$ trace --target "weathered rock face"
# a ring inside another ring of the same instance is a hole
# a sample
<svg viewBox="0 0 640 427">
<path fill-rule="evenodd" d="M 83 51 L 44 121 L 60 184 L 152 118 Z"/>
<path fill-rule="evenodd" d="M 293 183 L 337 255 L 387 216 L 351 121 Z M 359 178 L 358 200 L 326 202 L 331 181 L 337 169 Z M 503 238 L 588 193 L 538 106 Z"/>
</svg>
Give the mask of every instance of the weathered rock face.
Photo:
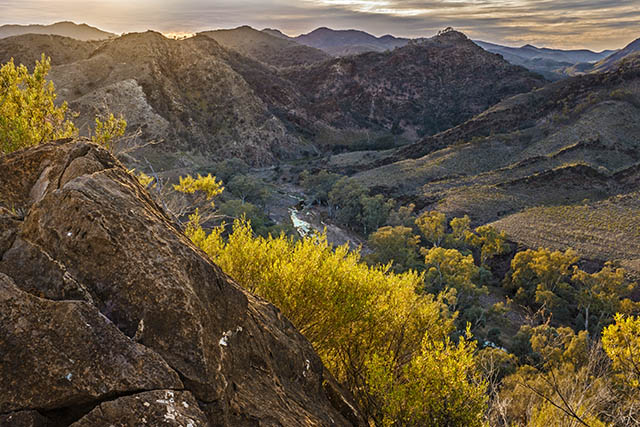
<svg viewBox="0 0 640 427">
<path fill-rule="evenodd" d="M 126 170 L 105 151 L 85 141 L 68 141 L 44 145 L 0 157 L 0 394 L 0 425 L 131 425 L 140 423 L 182 425 L 346 425 L 359 420 L 348 401 L 324 375 L 322 363 L 308 342 L 276 308 L 241 289 L 192 245 Z"/>
</svg>

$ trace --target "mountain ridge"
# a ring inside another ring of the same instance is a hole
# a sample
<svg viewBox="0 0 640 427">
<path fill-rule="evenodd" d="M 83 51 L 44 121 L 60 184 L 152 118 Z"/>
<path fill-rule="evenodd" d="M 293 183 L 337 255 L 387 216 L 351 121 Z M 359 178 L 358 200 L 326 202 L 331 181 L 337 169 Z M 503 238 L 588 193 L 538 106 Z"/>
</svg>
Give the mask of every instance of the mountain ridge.
<svg viewBox="0 0 640 427">
<path fill-rule="evenodd" d="M 221 45 L 271 66 L 278 67 L 286 67 L 303 65 L 331 59 L 328 54 L 318 49 L 301 44 L 290 38 L 275 36 L 264 31 L 259 31 L 247 26 L 242 26 L 234 29 L 206 31 L 199 33 L 215 40 Z"/>
<path fill-rule="evenodd" d="M 48 25 L 34 24 L 25 25 L 9 24 L 0 26 L 0 39 L 8 37 L 26 34 L 44 34 L 68 37 L 83 41 L 96 41 L 103 40 L 115 37 L 116 34 L 104 31 L 86 24 L 79 24 L 69 21 L 63 21 Z"/>
<path fill-rule="evenodd" d="M 431 134 L 450 124 L 457 124 L 507 96 L 544 84 L 542 79 L 479 48 L 464 36 L 444 35 L 387 52 L 372 52 L 345 58 L 336 58 L 279 70 L 267 56 L 260 61 L 223 46 L 204 33 L 184 40 L 171 40 L 156 32 L 132 33 L 94 45 L 88 45 L 74 58 L 54 66 L 51 75 L 62 99 L 70 103 L 71 108 L 82 113 L 78 120 L 82 129 L 91 127 L 94 113 L 108 111 L 125 115 L 133 129 L 141 128 L 144 139 L 171 140 L 172 146 L 161 144 L 155 147 L 169 156 L 162 168 L 177 164 L 179 156 L 171 156 L 170 152 L 191 151 L 193 162 L 205 162 L 206 156 L 241 157 L 255 165 L 271 164 L 279 159 L 294 158 L 302 153 L 359 143 L 376 143 L 381 138 L 387 138 L 395 145 L 407 138 L 412 139 L 419 133 Z M 452 92 L 458 83 L 470 86 L 473 97 L 461 104 Z M 280 39 L 249 29 L 251 33 L 280 44 Z M 5 44 L 13 46 L 15 39 L 0 40 L 0 53 Z M 28 36 L 28 40 L 49 40 L 50 36 Z M 417 117 L 427 117 L 430 121 L 410 122 Z M 393 67 L 406 70 L 405 74 L 392 72 Z M 473 65 L 462 68 L 465 61 Z M 355 108 L 346 113 L 350 104 Z"/>
<path fill-rule="evenodd" d="M 622 49 L 605 58 L 599 62 L 593 65 L 592 69 L 587 71 L 594 72 L 605 72 L 612 71 L 619 66 L 622 61 L 626 58 L 636 55 L 640 54 L 640 37 L 626 46 Z"/>
<path fill-rule="evenodd" d="M 565 78 L 573 73 L 565 71 L 574 67 L 585 67 L 585 64 L 595 63 L 604 59 L 617 51 L 605 50 L 597 53 L 587 49 L 569 50 L 545 48 L 539 48 L 529 44 L 519 47 L 512 47 L 476 40 L 474 42 L 483 48 L 490 52 L 500 54 L 508 61 L 513 64 L 522 66 L 533 71 L 540 73 L 550 80 L 557 80 Z"/>
<path fill-rule="evenodd" d="M 326 27 L 319 27 L 307 33 L 292 37 L 282 33 L 279 29 L 266 28 L 261 31 L 273 36 L 286 39 L 291 40 L 303 45 L 319 49 L 334 57 L 353 55 L 368 52 L 381 52 L 404 46 L 409 42 L 409 39 L 397 37 L 389 34 L 377 37 L 364 31 L 352 29 L 346 30 L 336 30 Z"/>
</svg>

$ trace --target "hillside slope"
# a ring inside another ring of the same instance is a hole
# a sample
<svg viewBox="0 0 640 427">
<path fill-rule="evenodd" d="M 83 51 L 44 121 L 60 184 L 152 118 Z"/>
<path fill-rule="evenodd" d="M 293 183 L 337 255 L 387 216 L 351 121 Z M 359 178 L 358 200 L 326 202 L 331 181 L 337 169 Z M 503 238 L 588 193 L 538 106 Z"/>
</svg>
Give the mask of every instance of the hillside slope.
<svg viewBox="0 0 640 427">
<path fill-rule="evenodd" d="M 185 237 L 126 169 L 105 151 L 92 144 L 81 141 L 43 145 L 0 157 L 0 341 L 0 378 L 0 425 L 96 426 L 103 425 L 248 426 L 260 421 L 275 425 L 300 426 L 350 425 L 360 421 L 352 406 L 330 379 L 312 346 L 275 307 L 241 289 Z"/>
<path fill-rule="evenodd" d="M 232 68 L 231 63 L 272 75 L 263 65 L 227 51 L 212 39 L 201 35 L 183 41 L 169 40 L 156 32 L 128 34 L 104 44 L 87 59 L 53 68 L 51 76 L 62 98 L 70 103 L 72 109 L 82 113 L 77 121 L 83 129 L 92 124 L 94 113 L 109 110 L 127 118 L 130 129 L 142 129 L 144 141 L 152 139 L 165 142 L 156 147 L 170 157 L 155 159 L 157 168 L 172 167 L 179 158 L 179 152 L 191 151 L 196 156 L 241 157 L 255 164 L 265 164 L 296 151 L 301 144 L 295 135 L 290 135 L 281 121 L 273 115 L 265 103 L 241 75 Z"/>
<path fill-rule="evenodd" d="M 640 54 L 640 38 L 632 42 L 624 48 L 602 60 L 595 64 L 592 68 L 587 71 L 592 72 L 604 72 L 613 71 L 619 66 L 620 62 L 626 58 L 633 56 L 636 56 Z"/>
<path fill-rule="evenodd" d="M 518 242 L 531 248 L 544 247 L 556 250 L 564 250 L 570 245 L 579 250 L 581 255 L 588 259 L 601 261 L 616 260 L 629 270 L 640 276 L 640 193 L 635 191 L 596 202 L 582 204 L 549 206 L 531 208 L 519 213 L 505 217 L 491 225 L 513 236 L 517 236 Z M 636 189 L 640 174 L 636 173 Z"/>
<path fill-rule="evenodd" d="M 99 46 L 101 42 L 87 42 L 61 36 L 53 35 L 43 35 L 27 34 L 23 35 L 10 37 L 0 40 L 0 63 L 4 64 L 13 58 L 16 65 L 19 64 L 25 64 L 31 69 L 36 61 L 41 59 L 41 55 L 44 53 L 51 58 L 52 66 L 71 63 L 88 58 L 93 51 Z"/>
<path fill-rule="evenodd" d="M 440 210 L 450 216 L 469 215 L 476 224 L 491 222 L 509 215 L 529 211 L 527 215 L 515 216 L 508 230 L 512 239 L 520 241 L 519 230 L 525 230 L 529 224 L 544 224 L 533 220 L 536 212 L 563 214 L 561 210 L 527 210 L 540 206 L 581 206 L 636 191 L 640 165 L 640 61 L 629 57 L 616 72 L 583 76 L 561 81 L 532 92 L 507 99 L 463 124 L 417 143 L 395 151 L 389 156 L 374 157 L 373 162 L 382 165 L 356 174 L 355 178 L 368 186 L 424 207 Z M 580 248 L 583 231 L 578 227 L 563 227 L 559 215 L 558 226 L 552 230 L 566 246 Z M 542 227 L 532 226 L 539 235 L 549 234 L 550 220 Z M 634 223 L 620 225 L 630 235 L 634 235 Z M 330 163 L 346 167 L 337 155 Z M 613 258 L 619 258 L 620 250 L 607 253 Z M 601 250 L 598 255 L 602 261 L 606 254 Z M 636 252 L 629 247 L 629 256 Z M 366 168 L 362 160 L 359 167 Z M 523 237 L 523 242 L 533 241 Z"/>
</svg>

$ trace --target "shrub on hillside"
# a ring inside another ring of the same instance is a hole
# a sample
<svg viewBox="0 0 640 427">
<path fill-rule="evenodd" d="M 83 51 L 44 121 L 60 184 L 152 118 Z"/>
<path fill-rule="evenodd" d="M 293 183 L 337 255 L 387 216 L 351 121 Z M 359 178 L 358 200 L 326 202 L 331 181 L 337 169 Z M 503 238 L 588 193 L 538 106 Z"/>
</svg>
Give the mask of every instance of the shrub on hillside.
<svg viewBox="0 0 640 427">
<path fill-rule="evenodd" d="M 473 357 L 475 345 L 465 338 L 453 343 L 449 337 L 454 331 L 454 315 L 449 313 L 444 297 L 415 292 L 422 286 L 423 277 L 413 271 L 398 275 L 389 272 L 387 267 L 370 267 L 362 263 L 358 252 L 352 252 L 345 246 L 333 249 L 323 235 L 295 241 L 286 237 L 255 237 L 248 222 L 236 221 L 232 231 L 225 240 L 222 229 L 215 229 L 208 235 L 199 225 L 199 218 L 194 215 L 186 231 L 191 240 L 205 251 L 223 270 L 248 289 L 274 303 L 310 341 L 334 376 L 353 393 L 369 420 L 379 425 L 394 422 L 406 425 L 439 426 L 443 420 L 459 421 L 465 425 L 481 425 L 483 413 L 486 407 L 485 383 L 478 378 Z"/>
<path fill-rule="evenodd" d="M 56 97 L 54 84 L 46 79 L 51 67 L 51 61 L 43 55 L 41 60 L 36 62 L 33 73 L 30 73 L 25 65 L 14 66 L 13 59 L 0 68 L 0 151 L 6 153 L 53 140 L 77 135 L 77 130 L 75 126 L 69 119 L 68 107 L 66 102 L 57 107 L 55 103 Z"/>
</svg>

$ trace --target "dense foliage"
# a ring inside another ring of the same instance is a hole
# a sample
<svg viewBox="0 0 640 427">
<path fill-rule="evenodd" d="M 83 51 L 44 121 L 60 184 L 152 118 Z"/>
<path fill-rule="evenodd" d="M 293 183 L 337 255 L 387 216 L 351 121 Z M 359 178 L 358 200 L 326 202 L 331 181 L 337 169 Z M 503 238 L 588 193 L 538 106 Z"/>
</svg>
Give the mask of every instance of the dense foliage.
<svg viewBox="0 0 640 427">
<path fill-rule="evenodd" d="M 78 136 L 78 130 L 71 119 L 72 115 L 66 102 L 56 105 L 56 95 L 53 82 L 46 80 L 51 67 L 51 60 L 42 54 L 41 61 L 36 61 L 32 74 L 23 63 L 16 67 L 12 60 L 0 67 L 0 152 L 8 153 L 23 148 L 62 138 Z M 108 112 L 104 117 L 95 117 L 95 127 L 91 135 L 92 141 L 110 151 L 114 152 L 114 144 L 126 133 L 127 121 Z"/>
<path fill-rule="evenodd" d="M 604 330 L 602 338 L 604 349 L 613 362 L 613 368 L 616 372 L 617 377 L 622 383 L 640 391 L 640 317 L 625 317 L 617 313 L 615 320 L 615 324 L 611 325 Z"/>
<path fill-rule="evenodd" d="M 606 325 L 611 322 L 616 313 L 630 314 L 638 310 L 638 305 L 629 298 L 635 286 L 626 279 L 624 270 L 607 264 L 600 271 L 589 274 L 575 265 L 579 258 L 575 252 L 570 249 L 564 252 L 547 250 L 542 248 L 537 250 L 527 250 L 516 254 L 511 263 L 511 269 L 504 281 L 504 287 L 513 294 L 516 302 L 535 309 L 543 308 L 554 316 L 554 320 L 591 333 L 598 333 Z"/>
<path fill-rule="evenodd" d="M 13 59 L 0 67 L 0 151 L 6 153 L 56 139 L 77 135 L 77 130 L 73 123 L 68 119 L 69 114 L 66 102 L 59 106 L 55 104 L 56 95 L 53 83 L 47 80 L 47 75 L 51 67 L 50 59 L 43 55 L 41 60 L 36 62 L 33 73 L 29 73 L 27 67 L 23 65 L 15 66 Z"/>
<path fill-rule="evenodd" d="M 447 420 L 454 425 L 480 425 L 486 405 L 485 384 L 478 376 L 473 357 L 475 346 L 474 342 L 461 337 L 456 343 L 449 338 L 453 332 L 455 315 L 449 312 L 445 295 L 437 296 L 416 291 L 422 287 L 423 276 L 414 272 L 393 275 L 386 267 L 370 267 L 361 262 L 359 253 L 350 251 L 346 246 L 333 249 L 322 235 L 295 241 L 286 237 L 255 237 L 248 222 L 237 221 L 227 239 L 222 238 L 223 228 L 216 228 L 208 235 L 199 225 L 199 218 L 194 214 L 186 234 L 229 274 L 245 287 L 274 303 L 312 343 L 335 377 L 350 389 L 370 420 L 382 424 L 428 425 L 439 426 Z"/>
</svg>

